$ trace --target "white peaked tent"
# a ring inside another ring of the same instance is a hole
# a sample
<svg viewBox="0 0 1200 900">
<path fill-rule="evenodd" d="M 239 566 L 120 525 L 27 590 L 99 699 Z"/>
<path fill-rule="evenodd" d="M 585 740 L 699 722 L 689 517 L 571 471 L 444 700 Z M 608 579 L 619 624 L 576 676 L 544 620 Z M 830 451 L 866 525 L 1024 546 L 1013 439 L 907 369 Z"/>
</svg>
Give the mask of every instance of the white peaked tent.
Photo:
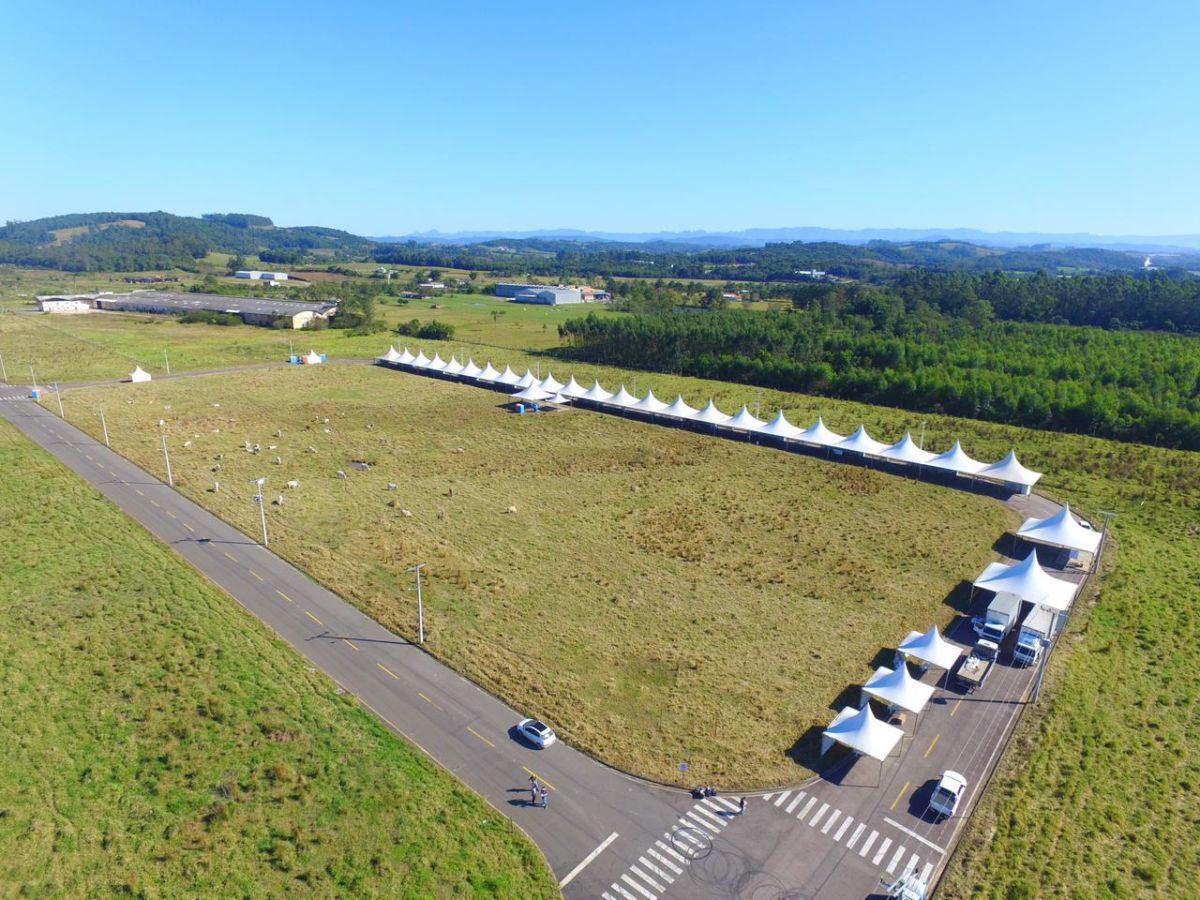
<svg viewBox="0 0 1200 900">
<path fill-rule="evenodd" d="M 443 370 L 446 374 L 457 375 L 461 374 L 465 367 L 454 357 L 449 361 Z"/>
<path fill-rule="evenodd" d="M 732 417 L 722 412 L 716 407 L 714 402 L 710 399 L 707 405 L 691 417 L 693 421 L 702 422 L 712 424 L 725 424 L 729 422 Z"/>
<path fill-rule="evenodd" d="M 957 439 L 951 449 L 929 460 L 926 464 L 933 467 L 965 474 L 976 474 L 987 465 L 969 457 L 962 449 L 960 443 Z"/>
<path fill-rule="evenodd" d="M 310 349 L 310 353 L 305 356 L 304 359 L 305 364 L 312 365 L 321 364 L 323 361 L 320 355 Z"/>
<path fill-rule="evenodd" d="M 563 393 L 559 392 L 550 399 L 550 402 L 560 405 L 568 405 L 574 398 Z"/>
<path fill-rule="evenodd" d="M 924 464 L 933 459 L 935 455 L 918 447 L 911 437 L 911 433 L 906 431 L 904 436 L 900 441 L 876 454 L 880 458 L 892 461 L 913 464 Z"/>
<path fill-rule="evenodd" d="M 520 380 L 507 364 L 505 370 L 494 379 L 498 383 L 513 386 L 517 386 Z M 527 385 L 519 385 L 522 387 L 529 386 Z"/>
<path fill-rule="evenodd" d="M 563 389 L 564 385 L 553 378 L 552 373 L 548 371 L 547 376 L 540 382 L 539 386 L 544 390 L 552 394 L 557 393 Z"/>
<path fill-rule="evenodd" d="M 869 436 L 864 426 L 860 425 L 853 434 L 834 446 L 840 450 L 876 455 L 889 446 Z"/>
<path fill-rule="evenodd" d="M 844 436 L 837 434 L 826 427 L 822 418 L 818 417 L 814 425 L 797 433 L 794 438 L 799 441 L 820 446 L 832 446 L 844 440 Z"/>
<path fill-rule="evenodd" d="M 1080 525 L 1072 515 L 1068 504 L 1064 503 L 1058 512 L 1047 518 L 1028 518 L 1017 532 L 1018 536 L 1030 541 L 1056 547 L 1083 551 L 1093 554 L 1097 551 L 1101 537 L 1099 533 Z"/>
<path fill-rule="evenodd" d="M 440 354 L 435 352 L 435 357 L 428 364 L 426 368 L 436 371 L 444 371 L 447 367 L 447 363 L 441 359 Z"/>
<path fill-rule="evenodd" d="M 560 393 L 567 397 L 578 397 L 586 395 L 587 390 L 577 383 L 573 375 L 567 384 L 561 389 Z"/>
<path fill-rule="evenodd" d="M 683 399 L 681 395 L 677 395 L 677 399 L 661 411 L 663 415 L 684 419 L 688 419 L 692 418 L 696 415 L 697 410 L 686 403 Z"/>
<path fill-rule="evenodd" d="M 140 365 L 136 365 L 134 370 L 130 375 L 130 381 L 135 383 L 142 382 L 148 382 L 152 380 L 151 374 L 142 369 Z"/>
<path fill-rule="evenodd" d="M 467 363 L 460 374 L 465 378 L 476 379 L 482 374 L 483 370 L 474 363 L 473 359 L 469 359 Z"/>
<path fill-rule="evenodd" d="M 905 662 L 901 661 L 895 670 L 880 666 L 862 688 L 863 692 L 886 704 L 919 714 L 924 709 L 935 690 L 934 686 L 923 683 L 911 676 Z"/>
<path fill-rule="evenodd" d="M 750 414 L 746 405 L 744 404 L 740 411 L 728 421 L 722 424 L 727 427 L 750 432 L 757 432 L 761 431 L 765 423 L 761 420 Z"/>
<path fill-rule="evenodd" d="M 412 361 L 411 365 L 415 368 L 427 368 L 431 361 L 424 355 L 423 351 L 419 350 L 417 356 Z"/>
<path fill-rule="evenodd" d="M 526 387 L 522 390 L 512 395 L 513 399 L 537 402 L 546 400 L 554 396 L 535 385 L 531 385 Z"/>
<path fill-rule="evenodd" d="M 614 395 L 603 388 L 597 379 L 591 388 L 581 395 L 583 399 L 602 403 L 611 400 Z"/>
<path fill-rule="evenodd" d="M 531 370 L 527 368 L 526 373 L 517 380 L 513 385 L 520 388 L 525 388 L 530 386 L 539 384 L 538 380 L 533 374 Z"/>
<path fill-rule="evenodd" d="M 406 346 L 396 362 L 403 365 L 411 365 L 416 358 L 410 352 Z"/>
<path fill-rule="evenodd" d="M 478 380 L 483 381 L 494 382 L 500 380 L 501 376 L 500 372 L 494 368 L 489 360 L 486 366 L 478 376 Z"/>
<path fill-rule="evenodd" d="M 1077 590 L 1077 584 L 1054 578 L 1043 569 L 1037 561 L 1036 551 L 1032 550 L 1023 561 L 1009 565 L 997 562 L 990 563 L 974 582 L 974 587 L 996 592 L 1006 592 L 1016 594 L 1024 600 L 1037 605 L 1042 605 L 1057 611 L 1066 611 L 1070 606 Z"/>
<path fill-rule="evenodd" d="M 801 434 L 802 430 L 790 423 L 786 418 L 782 410 L 769 422 L 765 424 L 759 429 L 761 433 L 771 435 L 782 438 L 795 438 Z"/>
<path fill-rule="evenodd" d="M 637 398 L 627 392 L 624 385 L 621 385 L 619 391 L 604 402 L 610 405 L 622 407 L 629 407 L 633 406 L 638 402 Z"/>
<path fill-rule="evenodd" d="M 1015 455 L 1015 451 L 1011 450 L 1000 462 L 993 465 L 987 466 L 975 473 L 978 477 L 1006 483 L 1019 485 L 1025 488 L 1031 488 L 1041 477 L 1041 473 L 1034 472 L 1021 465 Z"/>
<path fill-rule="evenodd" d="M 926 633 L 912 631 L 898 647 L 900 653 L 924 663 L 949 671 L 953 667 L 963 652 L 941 636 L 936 625 L 932 625 Z"/>
<path fill-rule="evenodd" d="M 646 412 L 653 413 L 661 412 L 667 408 L 668 404 L 662 402 L 654 395 L 652 390 L 649 390 L 644 398 L 635 403 L 630 409 Z"/>
<path fill-rule="evenodd" d="M 833 742 L 880 761 L 887 758 L 903 736 L 903 730 L 877 719 L 868 704 L 856 711 L 851 707 L 844 708 L 835 718 L 828 729 L 823 732 L 822 752 L 826 752 Z"/>
<path fill-rule="evenodd" d="M 399 361 L 400 355 L 393 346 L 390 346 L 388 351 L 377 359 L 377 361 L 386 362 L 390 363 Z"/>
</svg>

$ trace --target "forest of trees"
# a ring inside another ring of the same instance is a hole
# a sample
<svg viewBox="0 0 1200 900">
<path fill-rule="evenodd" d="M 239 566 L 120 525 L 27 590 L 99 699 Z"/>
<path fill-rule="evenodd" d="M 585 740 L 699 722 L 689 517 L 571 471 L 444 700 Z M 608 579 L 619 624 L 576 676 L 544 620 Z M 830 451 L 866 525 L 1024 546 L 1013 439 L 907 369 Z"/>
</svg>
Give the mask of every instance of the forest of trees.
<svg viewBox="0 0 1200 900">
<path fill-rule="evenodd" d="M 560 325 L 571 355 L 598 363 L 684 374 L 1047 429 L 1085 433 L 1176 448 L 1200 449 L 1200 347 L 1195 338 L 1037 323 L 1006 322 L 949 315 L 924 302 L 909 310 L 898 297 L 864 289 L 853 295 L 823 297 L 821 302 L 785 313 L 720 310 L 600 317 L 593 314 Z"/>
</svg>

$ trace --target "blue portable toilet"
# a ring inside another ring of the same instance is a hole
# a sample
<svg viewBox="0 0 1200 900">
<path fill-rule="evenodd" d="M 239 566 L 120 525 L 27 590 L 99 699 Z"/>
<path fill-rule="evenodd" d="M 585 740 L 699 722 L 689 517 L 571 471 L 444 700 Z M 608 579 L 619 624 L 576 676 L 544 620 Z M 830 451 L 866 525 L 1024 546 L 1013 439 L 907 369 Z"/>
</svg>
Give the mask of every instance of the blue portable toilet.
<svg viewBox="0 0 1200 900">
<path fill-rule="evenodd" d="M 40 396 L 40 389 L 36 388 L 33 388 L 31 394 L 31 399 L 38 400 Z"/>
<path fill-rule="evenodd" d="M 525 412 L 525 405 L 522 403 L 517 403 L 516 406 L 516 411 L 519 415 L 523 415 Z"/>
</svg>

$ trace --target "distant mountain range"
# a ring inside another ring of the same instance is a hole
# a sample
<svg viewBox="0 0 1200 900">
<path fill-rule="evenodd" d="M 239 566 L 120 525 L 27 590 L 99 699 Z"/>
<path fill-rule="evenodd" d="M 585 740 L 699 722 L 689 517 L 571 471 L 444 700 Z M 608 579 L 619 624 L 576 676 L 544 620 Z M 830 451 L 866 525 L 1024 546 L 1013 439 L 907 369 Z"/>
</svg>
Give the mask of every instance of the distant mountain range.
<svg viewBox="0 0 1200 900">
<path fill-rule="evenodd" d="M 444 233 L 434 230 L 399 236 L 379 236 L 371 239 L 382 243 L 469 244 L 499 239 L 545 238 L 559 240 L 602 241 L 621 243 L 669 243 L 708 248 L 760 247 L 769 243 L 828 242 L 856 245 L 877 241 L 902 243 L 947 240 L 999 247 L 1062 247 L 1093 248 L 1145 252 L 1193 252 L 1200 249 L 1200 234 L 1147 236 L 1131 235 L 1107 236 L 1084 233 L 990 232 L 967 228 L 871 228 L 851 230 L 810 227 L 759 228 L 728 232 L 691 231 L 673 232 L 600 232 L 572 229 L 551 229 L 527 231 L 476 231 Z"/>
</svg>

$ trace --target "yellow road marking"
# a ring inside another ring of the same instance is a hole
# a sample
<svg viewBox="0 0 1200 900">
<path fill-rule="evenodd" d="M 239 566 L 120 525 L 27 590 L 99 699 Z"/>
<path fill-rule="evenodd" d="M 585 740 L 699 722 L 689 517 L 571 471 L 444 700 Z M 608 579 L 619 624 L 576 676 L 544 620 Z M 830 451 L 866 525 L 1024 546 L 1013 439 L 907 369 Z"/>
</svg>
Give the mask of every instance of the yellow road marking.
<svg viewBox="0 0 1200 900">
<path fill-rule="evenodd" d="M 955 705 L 950 714 L 952 718 L 958 710 L 959 707 L 962 703 L 964 698 L 960 698 Z"/>
<path fill-rule="evenodd" d="M 135 493 L 139 495 L 144 497 L 145 495 L 139 488 L 135 488 Z"/>
<path fill-rule="evenodd" d="M 557 791 L 557 788 L 552 784 L 528 768 L 523 766 L 522 768 L 530 775 L 534 777 L 542 784 L 552 789 Z"/>
<path fill-rule="evenodd" d="M 397 680 L 399 680 L 399 676 L 392 671 L 381 663 L 377 663 L 377 666 L 392 677 Z"/>
<path fill-rule="evenodd" d="M 177 515 L 173 512 L 168 510 L 167 513 L 171 518 L 176 519 L 177 519 Z"/>
<path fill-rule="evenodd" d="M 442 709 L 437 703 L 433 701 L 427 696 L 422 692 L 418 692 L 418 695 L 428 703 L 433 706 L 437 709 L 442 710 Z"/>
<path fill-rule="evenodd" d="M 922 757 L 927 758 L 940 738 L 940 733 L 933 738 L 933 739 L 929 747 Z"/>
<path fill-rule="evenodd" d="M 156 501 L 152 499 L 150 501 L 153 506 L 157 508 L 160 506 L 157 501 Z"/>
<path fill-rule="evenodd" d="M 348 639 L 343 639 L 344 643 L 348 644 L 351 648 L 357 652 L 361 649 L 357 647 L 353 642 Z"/>
<path fill-rule="evenodd" d="M 93 461 L 93 459 L 90 455 L 85 453 L 85 457 L 90 461 Z"/>
<path fill-rule="evenodd" d="M 277 594 L 288 602 L 294 602 L 291 598 L 282 592 L 283 591 L 276 590 Z"/>
<path fill-rule="evenodd" d="M 467 730 L 476 737 L 482 741 L 490 747 L 494 748 L 495 744 L 487 738 L 482 735 L 469 726 L 468 726 Z"/>
<path fill-rule="evenodd" d="M 195 529 L 191 525 L 187 523 L 183 523 L 185 528 L 189 530 L 189 532 L 195 532 Z"/>
<path fill-rule="evenodd" d="M 251 575 L 261 582 L 265 581 L 258 573 L 251 569 L 249 570 Z"/>
<path fill-rule="evenodd" d="M 224 551 L 224 554 L 227 558 L 236 563 L 238 559 L 228 551 Z"/>
<path fill-rule="evenodd" d="M 889 809 L 894 810 L 908 789 L 910 782 L 906 782 L 893 803 Z"/>
<path fill-rule="evenodd" d="M 324 624 L 317 617 L 307 610 L 304 610 L 305 614 L 311 619 L 318 624 Z"/>
</svg>

